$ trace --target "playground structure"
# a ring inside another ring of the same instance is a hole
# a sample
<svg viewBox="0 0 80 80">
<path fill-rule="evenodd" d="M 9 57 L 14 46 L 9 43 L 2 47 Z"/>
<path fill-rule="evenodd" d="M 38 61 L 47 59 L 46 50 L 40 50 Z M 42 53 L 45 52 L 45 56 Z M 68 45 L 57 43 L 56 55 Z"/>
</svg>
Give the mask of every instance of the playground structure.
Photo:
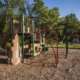
<svg viewBox="0 0 80 80">
<path fill-rule="evenodd" d="M 55 61 L 56 67 L 59 61 L 58 52 L 58 37 L 57 33 L 58 35 L 58 30 L 56 29 L 54 30 L 56 35 L 57 50 L 55 53 L 54 48 L 51 42 L 48 37 L 48 35 L 51 35 L 47 33 L 49 32 L 40 29 L 39 27 L 35 27 L 34 17 L 33 19 L 31 16 L 31 24 L 33 25 L 24 25 L 24 15 L 18 20 L 13 20 L 13 23 L 12 21 L 13 26 L 11 26 L 11 30 L 12 38 L 11 40 L 12 46 L 10 50 L 11 50 L 9 54 L 12 56 L 9 56 L 10 63 L 13 63 L 11 64 L 16 65 L 22 62 L 23 64 L 24 62 L 24 57 L 27 56 L 27 57 L 30 56 L 36 56 L 40 54 L 43 49 L 44 52 L 46 48 L 45 47 L 45 43 L 47 40 L 48 44 L 50 44 L 54 54 Z M 68 50 L 68 46 L 67 33 L 66 35 L 66 58 L 67 56 Z"/>
<path fill-rule="evenodd" d="M 40 54 L 42 47 L 40 43 L 41 43 L 40 36 L 41 38 L 39 28 L 35 28 L 34 30 L 34 23 L 32 20 L 32 25 L 33 23 L 32 28 L 32 32 L 30 28 L 31 27 L 25 27 L 24 24 L 24 16 L 18 21 L 14 20 L 13 22 L 13 26 L 12 35 L 13 33 L 12 37 L 13 35 L 12 40 L 12 46 L 11 50 L 12 54 L 11 62 L 14 66 L 15 65 L 21 62 L 24 62 L 24 58 L 25 54 L 27 56 L 36 56 Z M 21 43 L 21 47 L 20 45 Z"/>
</svg>

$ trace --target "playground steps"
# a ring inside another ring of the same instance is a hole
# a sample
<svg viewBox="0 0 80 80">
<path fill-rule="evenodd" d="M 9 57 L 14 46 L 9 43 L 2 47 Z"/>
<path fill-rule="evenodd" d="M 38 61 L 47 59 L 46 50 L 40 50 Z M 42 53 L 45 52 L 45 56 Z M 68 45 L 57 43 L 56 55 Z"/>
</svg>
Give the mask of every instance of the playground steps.
<svg viewBox="0 0 80 80">
<path fill-rule="evenodd" d="M 0 54 L 7 53 L 7 50 L 4 49 L 0 47 Z"/>
<path fill-rule="evenodd" d="M 8 63 L 7 50 L 4 49 L 0 47 L 0 64 L 7 64 Z"/>
</svg>

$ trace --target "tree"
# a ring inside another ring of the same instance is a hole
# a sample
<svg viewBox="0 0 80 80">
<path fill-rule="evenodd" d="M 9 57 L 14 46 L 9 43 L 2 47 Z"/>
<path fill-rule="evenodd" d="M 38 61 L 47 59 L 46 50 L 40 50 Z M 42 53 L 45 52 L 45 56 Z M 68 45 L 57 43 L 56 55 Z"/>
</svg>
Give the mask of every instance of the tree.
<svg viewBox="0 0 80 80">
<path fill-rule="evenodd" d="M 4 21 L 4 17 L 2 16 L 2 12 L 0 12 L 0 38 L 1 36 L 1 35 L 3 28 L 2 26 L 4 26 L 4 22 L 2 21 Z M 4 7 L 4 2 L 3 4 L 0 0 L 0 8 Z"/>
<path fill-rule="evenodd" d="M 17 9 L 23 12 L 24 7 L 23 9 L 24 3 L 26 0 L 5 0 L 4 3 L 5 7 L 6 5 L 6 10 L 5 10 L 1 13 L 4 18 L 4 22 L 3 25 L 4 23 L 3 27 L 2 36 L 2 41 L 4 41 L 3 39 L 7 40 L 6 39 L 8 33 L 9 34 L 8 30 L 9 31 L 10 31 L 10 27 L 12 27 L 8 24 L 10 23 L 10 18 L 12 20 L 13 19 L 15 15 L 14 11 L 16 10 L 14 9 Z M 6 43 L 5 43 L 3 48 L 7 47 L 6 46 Z M 10 39 L 10 38 L 11 37 L 7 38 Z M 2 8 L 2 5 L 1 6 Z M 23 6 L 22 7 L 22 5 L 23 5 Z M 5 37 L 5 38 L 4 39 L 4 37 Z M 7 41 L 5 41 L 5 42 L 6 42 Z M 2 43 L 2 45 L 3 45 L 3 44 Z"/>
<path fill-rule="evenodd" d="M 63 20 L 64 28 L 66 27 L 66 28 L 68 32 L 68 37 L 69 41 L 71 41 L 73 33 L 76 34 L 74 33 L 79 33 L 80 32 L 79 25 L 80 27 L 80 23 L 75 14 L 72 13 L 70 14 L 66 16 L 65 16 Z M 64 39 L 65 41 L 65 31 L 63 32 L 64 36 L 63 35 Z"/>
<path fill-rule="evenodd" d="M 43 0 L 34 0 L 34 4 L 33 2 L 34 6 L 34 10 L 33 8 L 34 12 L 34 16 L 40 16 L 41 15 L 41 11 L 42 11 L 44 7 L 44 3 Z"/>
</svg>

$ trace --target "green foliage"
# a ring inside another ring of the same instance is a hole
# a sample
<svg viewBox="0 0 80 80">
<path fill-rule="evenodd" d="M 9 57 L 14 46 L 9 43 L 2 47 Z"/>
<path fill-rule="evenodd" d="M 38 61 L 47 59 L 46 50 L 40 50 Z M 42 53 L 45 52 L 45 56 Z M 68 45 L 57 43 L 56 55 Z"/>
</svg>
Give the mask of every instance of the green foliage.
<svg viewBox="0 0 80 80">
<path fill-rule="evenodd" d="M 34 10 L 35 16 L 40 15 L 41 15 L 41 11 L 42 11 L 44 7 L 44 3 L 43 0 L 34 0 Z"/>
<path fill-rule="evenodd" d="M 5 5 L 7 9 L 4 11 L 1 14 L 2 17 L 4 17 L 5 16 L 5 19 L 4 22 L 5 22 L 5 25 L 4 26 L 6 27 L 4 29 L 3 31 L 7 31 L 9 27 L 9 25 L 8 23 L 10 18 L 14 18 L 15 17 L 15 13 L 14 12 L 15 9 L 19 9 L 19 13 L 21 13 L 21 10 L 23 12 L 24 11 L 24 8 L 23 8 L 24 6 L 23 5 L 24 5 L 24 3 L 26 0 L 6 0 L 4 1 L 4 4 L 2 2 L 0 2 L 0 7 L 4 6 Z M 3 19 L 1 19 L 3 21 Z M 6 16 L 5 15 L 6 15 Z M 2 24 L 3 24 L 3 23 Z"/>
<path fill-rule="evenodd" d="M 9 9 L 10 8 L 20 8 L 18 7 L 22 6 L 22 4 L 26 1 L 24 0 L 5 0 L 5 2 Z"/>
<path fill-rule="evenodd" d="M 71 41 L 72 41 L 72 36 L 77 33 L 79 34 L 80 32 L 80 26 L 79 28 L 80 24 L 80 22 L 77 18 L 76 15 L 71 13 L 71 14 L 68 15 L 63 18 L 61 18 L 60 22 L 61 20 L 60 25 L 62 25 L 63 30 L 61 34 L 62 36 L 62 40 L 65 41 L 65 30 L 64 32 L 65 27 L 66 27 L 68 34 L 68 40 Z"/>
<path fill-rule="evenodd" d="M 6 33 L 9 43 L 11 39 L 10 31 L 11 29 L 10 30 L 11 24 L 10 26 L 10 21 L 13 21 L 11 20 L 15 18 L 15 13 L 14 13 L 16 8 L 17 10 L 18 8 L 19 13 L 22 13 L 24 10 L 24 2 L 27 0 L 4 0 L 4 5 L 0 0 L 0 7 L 6 6 L 7 9 L 2 12 L 0 12 L 0 34 L 2 34 L 3 35 L 3 33 Z M 9 31 L 9 32 L 8 33 L 8 31 Z M 3 37 L 5 36 L 2 36 Z M 1 37 L 1 35 L 0 36 Z"/>
<path fill-rule="evenodd" d="M 60 16 L 59 12 L 59 8 L 55 7 L 51 9 L 50 9 L 46 6 L 44 5 L 44 1 L 42 0 L 33 0 L 35 1 L 31 4 L 29 4 L 28 0 L 5 0 L 5 1 L 3 4 L 0 0 L 0 7 L 7 5 L 5 6 L 7 6 L 7 10 L 6 10 L 1 13 L 0 14 L 0 31 L 2 34 L 2 31 L 6 31 L 4 32 L 8 31 L 9 27 L 10 27 L 9 24 L 9 17 L 16 18 L 16 19 L 20 17 L 23 13 L 28 14 L 25 16 L 27 16 L 27 26 L 30 26 L 31 24 L 31 19 L 29 18 L 28 17 L 37 17 L 33 20 L 35 20 L 35 26 L 39 26 L 44 32 L 47 27 L 49 31 L 51 34 L 55 28 L 58 28 L 59 36 L 60 41 L 64 40 L 65 42 L 65 32 L 64 30 L 66 26 L 68 33 L 70 42 L 71 40 L 72 34 L 75 33 L 79 33 L 80 35 L 80 29 L 79 25 L 80 27 L 80 22 L 77 18 L 75 14 L 70 14 L 64 17 L 60 18 L 58 17 Z M 5 17 L 7 16 L 2 16 L 2 14 L 5 15 L 5 14 L 9 14 L 8 18 Z M 16 16 L 15 14 L 16 11 Z"/>
<path fill-rule="evenodd" d="M 0 1 L 0 8 L 5 6 L 5 4 Z"/>
<path fill-rule="evenodd" d="M 51 30 L 53 29 L 55 23 L 57 23 L 59 19 L 59 8 L 56 7 L 51 9 L 48 9 L 48 7 L 44 5 L 44 4 L 43 0 L 34 0 L 34 9 L 33 7 L 34 12 L 33 15 L 38 18 L 40 18 L 35 20 L 37 24 L 36 27 L 37 25 L 41 26 L 42 30 L 43 29 L 47 27 Z"/>
</svg>

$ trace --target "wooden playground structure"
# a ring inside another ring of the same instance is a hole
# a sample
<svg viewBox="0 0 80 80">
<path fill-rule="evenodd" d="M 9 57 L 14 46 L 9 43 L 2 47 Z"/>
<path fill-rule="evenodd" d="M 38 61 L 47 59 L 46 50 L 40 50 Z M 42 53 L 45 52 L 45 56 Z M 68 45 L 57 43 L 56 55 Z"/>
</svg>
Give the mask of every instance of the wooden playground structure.
<svg viewBox="0 0 80 80">
<path fill-rule="evenodd" d="M 38 27 L 35 27 L 35 25 L 34 18 L 31 18 L 31 24 L 30 26 L 27 22 L 29 21 L 25 22 L 27 23 L 27 25 L 23 25 L 25 24 L 24 15 L 18 20 L 13 20 L 12 23 L 13 25 L 11 27 L 11 49 L 10 47 L 9 51 L 7 51 L 9 63 L 14 64 L 12 65 L 16 65 L 22 62 L 23 64 L 24 62 L 24 57 L 27 56 L 27 57 L 30 56 L 36 56 L 40 54 L 41 52 L 46 50 L 45 45 L 46 41 L 50 44 L 54 54 L 55 62 L 56 67 L 59 61 L 58 52 L 58 38 L 57 31 L 58 33 L 57 28 L 55 31 L 56 35 L 57 49 L 56 47 L 57 51 L 55 53 L 54 48 L 51 42 L 48 38 L 48 33 L 47 31 L 45 32 Z M 66 37 L 66 56 L 67 58 L 68 48 L 68 44 L 67 35 Z M 7 41 L 5 42 L 6 44 L 7 42 Z M 6 46 L 6 45 L 7 44 L 3 45 Z M 2 41 L 4 42 L 4 40 Z"/>
<path fill-rule="evenodd" d="M 20 19 L 20 21 L 14 21 L 13 25 L 14 23 L 13 27 L 14 27 L 13 29 L 13 33 L 12 37 L 13 35 L 12 42 L 12 46 L 11 50 L 12 54 L 11 62 L 14 66 L 15 65 L 21 62 L 24 62 L 24 58 L 25 54 L 27 56 L 36 56 L 40 54 L 42 49 L 40 42 L 41 44 L 41 39 L 40 41 L 41 36 L 39 35 L 41 35 L 39 30 L 41 29 L 37 28 L 34 29 L 34 21 L 32 21 L 33 26 L 32 24 L 31 27 L 32 25 L 32 31 L 30 27 L 28 27 L 24 26 L 24 15 L 22 18 L 22 23 Z M 22 25 L 22 29 L 21 27 Z M 21 43 L 21 47 L 20 45 Z"/>
</svg>

